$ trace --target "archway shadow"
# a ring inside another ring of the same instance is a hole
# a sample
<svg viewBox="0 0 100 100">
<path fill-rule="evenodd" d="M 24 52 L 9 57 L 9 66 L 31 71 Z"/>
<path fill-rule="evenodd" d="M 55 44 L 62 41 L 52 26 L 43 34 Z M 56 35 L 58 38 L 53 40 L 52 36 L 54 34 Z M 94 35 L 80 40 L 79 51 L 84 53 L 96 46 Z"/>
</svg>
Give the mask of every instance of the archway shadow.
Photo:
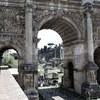
<svg viewBox="0 0 100 100">
<path fill-rule="evenodd" d="M 94 61 L 98 66 L 99 67 L 97 73 L 97 81 L 100 86 L 100 47 L 99 47 L 95 50 L 94 55 Z"/>
<path fill-rule="evenodd" d="M 73 67 L 73 63 L 71 62 L 69 62 L 67 66 L 68 66 L 68 76 L 70 83 L 69 89 L 70 88 L 74 89 L 74 76 Z"/>
</svg>

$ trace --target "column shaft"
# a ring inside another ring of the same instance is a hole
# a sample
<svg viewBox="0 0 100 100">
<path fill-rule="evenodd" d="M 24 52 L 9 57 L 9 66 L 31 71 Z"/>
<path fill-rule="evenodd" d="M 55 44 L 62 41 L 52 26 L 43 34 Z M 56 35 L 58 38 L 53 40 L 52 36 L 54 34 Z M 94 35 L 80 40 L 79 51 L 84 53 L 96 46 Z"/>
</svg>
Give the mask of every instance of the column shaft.
<svg viewBox="0 0 100 100">
<path fill-rule="evenodd" d="M 93 35 L 92 22 L 91 15 L 88 11 L 87 13 L 87 48 L 88 52 L 87 50 L 88 54 L 88 61 L 93 61 L 91 62 L 95 61 L 92 59 L 94 58 L 93 55 L 94 50 L 93 41 Z"/>
<path fill-rule="evenodd" d="M 26 8 L 25 21 L 25 28 L 26 42 L 26 63 L 28 64 L 32 64 L 32 8 Z"/>
</svg>

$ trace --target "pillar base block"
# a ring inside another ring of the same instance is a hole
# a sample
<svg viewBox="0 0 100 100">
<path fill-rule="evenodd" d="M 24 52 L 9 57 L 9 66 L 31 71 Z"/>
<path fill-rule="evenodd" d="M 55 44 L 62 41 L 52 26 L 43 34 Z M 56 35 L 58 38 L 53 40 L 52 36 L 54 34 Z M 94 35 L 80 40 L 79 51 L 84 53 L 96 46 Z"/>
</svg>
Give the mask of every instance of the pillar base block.
<svg viewBox="0 0 100 100">
<path fill-rule="evenodd" d="M 37 64 L 24 64 L 21 69 L 21 71 L 32 72 L 38 71 L 37 70 Z"/>
<path fill-rule="evenodd" d="M 21 68 L 20 74 L 21 76 L 20 75 L 21 79 L 21 86 L 23 90 L 28 90 L 26 89 L 33 88 L 34 87 L 35 89 L 35 85 L 37 81 L 36 80 L 36 75 L 38 75 L 38 71 L 36 65 L 32 64 L 24 64 Z"/>
<path fill-rule="evenodd" d="M 24 91 L 27 96 L 29 100 L 39 100 L 39 97 L 38 92 L 35 88 L 31 88 L 29 89 L 28 89 Z"/>
<path fill-rule="evenodd" d="M 100 86 L 97 84 L 95 84 L 83 83 L 82 88 L 82 94 L 85 98 L 96 99 L 100 97 Z"/>
<path fill-rule="evenodd" d="M 98 68 L 98 66 L 93 62 L 88 62 L 85 66 L 85 78 L 86 78 L 84 83 L 82 84 L 82 88 L 81 92 L 82 90 L 82 95 L 87 98 L 94 99 L 98 98 L 99 96 L 100 98 L 100 87 L 98 83 L 97 82 L 96 75 Z"/>
</svg>

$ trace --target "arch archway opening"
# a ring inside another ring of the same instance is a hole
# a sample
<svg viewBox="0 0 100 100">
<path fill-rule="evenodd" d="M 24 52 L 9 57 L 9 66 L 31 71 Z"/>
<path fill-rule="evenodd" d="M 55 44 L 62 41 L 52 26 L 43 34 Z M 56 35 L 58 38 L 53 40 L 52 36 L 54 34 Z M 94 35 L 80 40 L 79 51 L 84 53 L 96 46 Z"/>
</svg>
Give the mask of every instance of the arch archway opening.
<svg viewBox="0 0 100 100">
<path fill-rule="evenodd" d="M 99 68 L 97 72 L 97 81 L 100 86 L 100 47 L 99 47 L 95 50 L 94 55 L 94 61 L 98 66 Z"/>
<path fill-rule="evenodd" d="M 13 49 L 8 49 L 5 51 L 4 52 L 2 56 L 2 60 L 1 64 L 4 65 L 6 65 L 10 68 L 18 68 L 18 57 L 19 59 L 17 52 Z"/>
<path fill-rule="evenodd" d="M 63 42 L 63 46 L 62 46 L 65 50 L 67 46 L 74 45 L 72 44 L 80 38 L 79 35 L 79 33 L 76 28 L 75 24 L 74 24 L 69 20 L 70 19 L 66 20 L 60 17 L 55 17 L 57 18 L 54 18 L 50 19 L 45 21 L 47 22 L 45 22 L 40 26 L 40 30 L 46 29 L 50 29 L 53 30 L 58 33 L 61 38 Z M 69 77 L 71 84 L 71 86 L 69 87 L 74 88 L 74 81 L 73 70 L 72 72 L 73 69 L 73 65 L 71 69 L 69 67 Z M 63 56 L 63 60 L 67 58 L 64 58 L 65 57 L 67 56 L 64 56 L 64 53 L 65 55 L 67 51 L 64 50 L 63 52 Z M 51 37 L 51 41 L 52 43 L 52 39 Z M 54 35 L 50 36 L 53 37 L 53 36 Z M 41 51 L 42 53 L 42 48 Z M 47 33 L 46 35 L 48 35 Z M 45 49 L 47 49 L 46 47 Z M 71 66 L 70 64 L 69 66 Z M 63 67 L 63 64 L 62 65 Z"/>
<path fill-rule="evenodd" d="M 42 29 L 44 30 L 40 30 L 38 34 L 38 38 L 41 38 L 40 42 L 38 43 L 39 55 L 41 55 L 41 57 L 39 56 L 40 59 L 38 60 L 41 61 L 41 60 L 44 61 L 44 60 L 48 62 L 49 60 L 54 59 L 64 59 L 63 48 L 62 38 L 60 36 L 56 31 L 49 29 Z"/>
<path fill-rule="evenodd" d="M 62 39 L 61 38 L 59 34 L 53 30 L 49 29 L 44 29 L 40 31 L 38 35 L 38 38 L 41 38 L 40 44 L 38 44 L 38 48 L 39 48 L 38 52 L 39 68 L 38 66 L 39 74 L 39 86 L 44 86 L 57 85 L 61 83 L 61 79 L 63 75 L 63 69 L 62 65 L 63 67 L 62 61 L 64 56 L 63 55 Z M 42 79 L 42 83 L 41 81 Z"/>
<path fill-rule="evenodd" d="M 68 76 L 70 83 L 69 89 L 70 88 L 74 89 L 74 69 L 73 71 L 74 67 L 72 62 L 69 62 L 67 66 L 68 66 Z"/>
<path fill-rule="evenodd" d="M 71 42 L 78 40 L 81 36 L 79 31 L 76 27 L 74 23 L 69 19 L 62 18 L 60 17 L 57 17 L 55 18 L 50 19 L 45 21 L 47 22 L 42 23 L 44 24 L 40 26 L 40 30 L 45 29 L 51 29 L 55 31 L 59 34 L 63 41 L 63 46 L 65 46 L 71 44 Z"/>
<path fill-rule="evenodd" d="M 19 59 L 20 57 L 18 51 L 14 48 L 10 46 L 5 46 L 1 48 L 0 49 L 0 65 L 3 66 L 8 66 L 9 70 L 13 76 L 14 76 L 17 81 L 18 81 L 18 71 Z"/>
<path fill-rule="evenodd" d="M 40 49 L 45 47 L 43 46 L 46 46 L 51 47 L 49 46 L 54 47 L 56 45 L 62 44 L 62 39 L 60 35 L 55 31 L 51 29 L 44 29 L 40 30 L 38 34 L 38 38 L 40 38 L 41 39 L 39 43 L 38 44 L 38 48 Z"/>
</svg>

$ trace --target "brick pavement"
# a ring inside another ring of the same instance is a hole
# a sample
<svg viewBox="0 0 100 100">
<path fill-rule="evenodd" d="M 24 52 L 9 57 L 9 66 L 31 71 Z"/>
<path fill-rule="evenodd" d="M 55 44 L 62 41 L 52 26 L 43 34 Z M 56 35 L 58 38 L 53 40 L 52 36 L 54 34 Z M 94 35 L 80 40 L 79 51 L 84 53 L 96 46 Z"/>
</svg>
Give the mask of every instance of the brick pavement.
<svg viewBox="0 0 100 100">
<path fill-rule="evenodd" d="M 7 69 L 3 70 L 1 70 L 0 75 L 0 100 L 28 100 L 28 99 L 18 84 L 14 78 L 11 74 L 9 70 Z"/>
</svg>

